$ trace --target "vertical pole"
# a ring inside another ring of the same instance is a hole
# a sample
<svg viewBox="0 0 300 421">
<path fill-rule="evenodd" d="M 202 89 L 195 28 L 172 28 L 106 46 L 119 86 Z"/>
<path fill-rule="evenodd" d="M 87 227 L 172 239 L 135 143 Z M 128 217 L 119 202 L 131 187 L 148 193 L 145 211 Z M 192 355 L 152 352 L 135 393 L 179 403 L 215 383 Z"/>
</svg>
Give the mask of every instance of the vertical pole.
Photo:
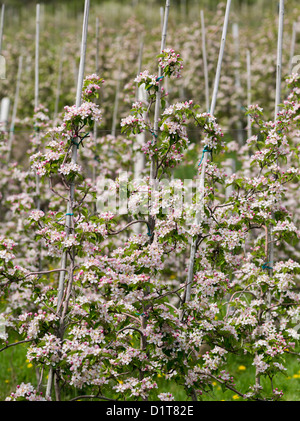
<svg viewBox="0 0 300 421">
<path fill-rule="evenodd" d="M 284 0 L 280 0 L 279 9 L 278 35 L 277 54 L 276 79 L 275 111 L 274 119 L 276 124 L 278 118 L 279 106 L 281 99 L 281 85 L 282 63 L 282 52 L 283 32 L 284 10 Z M 266 230 L 266 234 L 267 248 L 266 252 L 267 256 L 268 275 L 271 277 L 273 274 L 274 257 L 273 230 L 272 225 L 269 225 Z M 266 300 L 269 307 L 271 306 L 272 298 L 272 294 L 268 290 Z M 260 383 L 260 375 L 256 372 L 256 384 L 259 385 Z M 271 317 L 270 312 L 266 312 L 266 320 L 269 321 Z"/>
<path fill-rule="evenodd" d="M 227 0 L 227 3 L 224 21 L 220 48 L 217 67 L 212 98 L 211 102 L 210 113 L 212 115 L 214 114 L 219 85 L 220 78 L 225 46 L 229 19 L 229 14 L 230 10 L 231 0 Z M 189 263 L 188 272 L 185 290 L 185 294 L 184 301 L 187 302 L 190 300 L 191 294 L 191 289 L 194 273 L 194 263 L 196 252 L 197 245 L 197 241 L 192 239 L 191 244 L 190 256 Z M 201 205 L 200 209 L 197 213 L 195 219 L 195 223 L 199 224 L 203 213 L 202 209 L 203 205 L 204 192 L 205 172 L 207 160 L 207 152 L 205 152 L 203 157 L 201 173 L 199 182 L 200 200 Z M 184 313 L 182 310 L 181 313 L 180 318 L 183 318 Z"/>
<path fill-rule="evenodd" d="M 247 66 L 247 100 L 248 106 L 251 105 L 252 99 L 251 88 L 252 90 L 251 77 L 251 54 L 249 48 L 246 52 Z M 251 118 L 249 114 L 247 117 L 247 134 L 248 140 L 252 135 L 252 131 Z"/>
<path fill-rule="evenodd" d="M 121 65 L 118 72 L 118 77 L 115 95 L 115 100 L 114 105 L 113 116 L 112 125 L 111 134 L 114 138 L 116 136 L 116 132 L 117 118 L 118 112 L 119 98 L 120 88 L 121 70 Z"/>
<path fill-rule="evenodd" d="M 77 85 L 76 102 L 76 108 L 80 107 L 82 99 L 82 91 L 84 76 L 86 56 L 87 39 L 88 25 L 88 21 L 90 4 L 90 0 L 85 0 L 85 4 L 84 13 L 82 33 L 81 51 Z M 65 228 L 67 235 L 69 234 L 71 227 L 73 218 L 71 214 L 74 200 L 75 190 L 75 185 L 73 181 L 70 185 L 70 194 L 68 203 L 67 208 L 66 223 Z M 61 315 L 61 306 L 63 297 L 65 272 L 61 270 L 59 280 L 58 292 L 57 309 Z M 53 371 L 50 367 L 48 380 L 46 393 L 46 397 L 50 397 L 51 395 L 53 379 Z M 72 157 L 71 159 L 73 163 L 77 163 L 77 146 L 74 144 L 72 148 Z M 61 269 L 66 269 L 67 263 L 67 255 L 64 251 L 62 258 L 61 265 Z M 61 320 L 61 325 L 63 322 Z"/>
<path fill-rule="evenodd" d="M 163 35 L 164 25 L 164 7 L 160 7 L 160 12 L 161 28 L 161 32 Z M 163 84 L 164 84 L 165 92 L 168 92 L 168 80 L 169 79 L 165 78 Z M 168 99 L 166 96 L 166 106 L 169 106 Z"/>
<path fill-rule="evenodd" d="M 204 13 L 202 9 L 200 13 L 201 21 L 202 41 L 202 48 L 203 62 L 204 70 L 205 88 L 206 108 L 207 112 L 209 112 L 209 88 L 208 67 L 207 63 L 206 42 L 206 30 L 205 26 Z"/>
<path fill-rule="evenodd" d="M 96 17 L 96 56 L 95 61 L 96 73 L 98 76 L 99 70 L 99 27 L 100 29 L 99 17 Z"/>
<path fill-rule="evenodd" d="M 80 107 L 81 106 L 82 98 L 82 91 L 84 76 L 86 56 L 87 43 L 88 25 L 89 14 L 90 2 L 89 0 L 85 0 L 85 6 L 83 24 L 83 29 L 81 45 L 81 53 L 79 69 L 77 88 L 76 103 L 76 107 Z M 76 152 L 75 156 L 76 154 L 77 156 L 77 148 L 75 144 L 73 148 Z"/>
<path fill-rule="evenodd" d="M 276 91 L 275 114 L 275 122 L 277 121 L 277 117 L 279 110 L 279 105 L 281 101 L 281 95 L 282 63 L 282 59 L 283 39 L 283 35 L 284 13 L 284 0 L 280 0 L 279 11 L 279 19 L 278 36 L 277 59 L 276 82 Z"/>
<path fill-rule="evenodd" d="M 242 145 L 243 141 L 243 135 L 241 122 L 240 117 L 241 119 L 241 106 L 240 97 L 239 99 L 241 85 L 240 78 L 240 74 L 239 67 L 240 63 L 239 44 L 239 27 L 237 23 L 234 23 L 232 28 L 233 30 L 233 36 L 235 49 L 235 53 L 236 57 L 235 57 L 237 68 L 236 66 L 235 73 L 235 86 L 237 97 L 236 107 L 238 120 L 237 125 L 238 133 L 237 131 L 238 137 L 238 141 L 239 145 Z"/>
<path fill-rule="evenodd" d="M 297 30 L 297 26 L 296 22 L 293 22 L 292 38 L 291 43 L 290 56 L 289 71 L 290 75 L 292 72 L 293 63 L 293 59 L 295 51 L 296 38 Z"/>
<path fill-rule="evenodd" d="M 39 47 L 40 25 L 40 6 L 38 3 L 36 6 L 36 26 L 35 49 L 35 88 L 34 105 L 35 111 L 38 107 L 39 103 Z M 40 180 L 38 174 L 36 174 L 36 206 L 39 211 L 40 208 Z M 36 131 L 36 135 L 37 141 L 39 140 L 39 136 L 40 136 L 37 130 Z"/>
<path fill-rule="evenodd" d="M 186 19 L 187 13 L 187 5 L 186 0 L 180 0 L 181 15 L 184 20 Z"/>
<path fill-rule="evenodd" d="M 22 70 L 23 59 L 22 54 L 19 58 L 18 68 L 17 79 L 15 95 L 13 109 L 12 117 L 11 121 L 9 138 L 7 162 L 9 162 L 11 157 L 12 149 L 12 145 L 14 137 L 15 123 L 17 111 L 19 96 L 20 85 Z"/>
<path fill-rule="evenodd" d="M 283 36 L 284 12 L 284 0 L 280 0 L 279 11 L 278 39 L 277 56 L 276 88 L 275 111 L 275 116 L 274 118 L 276 123 L 278 119 L 278 114 L 280 110 L 281 94 L 282 72 L 282 58 Z M 271 224 L 268 228 L 268 265 L 269 269 L 268 270 L 269 276 L 273 276 L 274 256 L 274 247 L 272 231 L 272 227 Z M 272 298 L 270 293 L 268 299 L 270 305 Z"/>
<path fill-rule="evenodd" d="M 220 48 L 218 61 L 214 86 L 211 105 L 210 109 L 210 113 L 213 115 L 215 111 L 215 109 L 217 97 L 221 72 L 222 63 L 223 59 L 226 40 L 227 31 L 228 27 L 229 17 L 231 2 L 231 0 L 227 0 L 227 3 L 225 15 L 223 29 Z"/>
<path fill-rule="evenodd" d="M 158 135 L 159 114 L 160 110 L 161 90 L 161 83 L 162 69 L 159 65 L 158 75 L 159 81 L 158 90 L 156 94 L 156 98 L 154 114 L 154 132 L 153 141 L 155 145 L 156 139 Z M 162 33 L 161 44 L 160 52 L 164 51 L 166 41 L 169 12 L 170 4 L 170 0 L 166 0 L 166 4 L 164 17 L 164 21 Z M 151 158 L 150 176 L 150 180 L 154 180 L 156 175 L 156 163 L 155 158 Z"/>
<path fill-rule="evenodd" d="M 36 23 L 35 46 L 35 75 L 34 98 L 34 111 L 35 113 L 39 105 L 39 50 L 40 28 L 40 4 L 36 4 Z M 36 172 L 35 177 L 35 187 L 36 207 L 39 211 L 41 206 L 40 183 L 40 177 Z M 41 244 L 39 240 L 38 245 L 38 252 L 37 256 L 38 270 L 41 271 L 42 269 Z M 36 144 L 39 145 L 40 135 L 39 128 L 35 127 Z M 37 369 L 36 371 L 37 378 L 39 382 L 39 373 Z"/>
<path fill-rule="evenodd" d="M 36 6 L 36 33 L 35 54 L 35 100 L 34 104 L 35 108 L 37 108 L 39 104 L 39 46 L 40 26 L 40 6 L 38 3 Z"/>
<path fill-rule="evenodd" d="M 143 152 L 137 152 L 134 164 L 134 179 L 137 180 L 141 177 L 141 174 L 144 168 L 144 156 Z M 136 135 L 136 141 L 138 146 L 140 147 L 144 145 L 145 141 L 145 133 L 143 132 Z M 140 101 L 145 102 L 146 98 L 146 93 L 143 87 L 141 85 L 138 89 L 138 101 Z"/>
<path fill-rule="evenodd" d="M 2 52 L 2 48 L 3 36 L 4 20 L 5 8 L 5 4 L 2 4 L 1 10 L 0 27 L 0 55 Z"/>
<path fill-rule="evenodd" d="M 145 160 L 144 153 L 140 151 L 137 151 L 136 154 L 134 162 L 134 180 L 138 183 L 142 176 L 142 171 L 144 170 L 145 164 Z M 137 100 L 140 101 L 145 102 L 146 100 L 146 92 L 143 86 L 139 86 L 141 87 L 138 87 Z M 145 143 L 145 133 L 143 132 L 136 135 L 136 143 L 138 148 L 142 147 Z M 137 234 L 141 233 L 141 225 L 139 224 L 134 224 L 133 226 L 133 230 L 135 234 Z M 144 116 L 145 118 L 145 114 L 144 112 Z"/>
<path fill-rule="evenodd" d="M 136 180 L 140 178 L 142 170 L 143 170 L 144 166 L 144 154 L 141 152 L 137 152 L 136 157 L 134 164 L 134 179 Z M 146 102 L 146 92 L 143 86 L 139 86 L 141 87 L 137 87 L 136 96 L 136 100 L 139 101 Z M 141 72 L 142 62 L 143 45 L 143 41 L 141 39 L 140 45 L 138 61 L 138 74 Z M 136 135 L 136 141 L 139 146 L 142 146 L 145 142 L 145 133 L 143 132 L 141 133 Z M 138 231 L 139 225 L 138 224 L 134 224 L 136 225 L 134 226 L 138 228 L 134 231 Z"/>
<path fill-rule="evenodd" d="M 112 123 L 111 134 L 114 138 L 116 135 L 116 129 L 118 112 L 119 104 L 120 89 L 121 81 L 121 77 L 122 67 L 120 63 L 118 70 L 117 81 L 115 94 L 115 98 L 114 105 Z M 120 38 L 118 41 L 118 52 L 121 48 L 121 44 L 122 40 Z"/>
<path fill-rule="evenodd" d="M 54 124 L 56 124 L 56 120 L 58 113 L 59 103 L 61 86 L 62 76 L 62 72 L 64 56 L 64 45 L 61 50 L 59 64 L 58 76 L 56 93 L 56 97 L 54 115 Z"/>
<path fill-rule="evenodd" d="M 140 74 L 142 67 L 142 60 L 143 56 L 144 42 L 142 36 L 140 40 L 140 45 L 138 59 L 137 67 L 138 69 L 138 74 Z M 138 92 L 138 90 L 136 91 Z M 138 97 L 138 93 L 137 94 Z"/>
<path fill-rule="evenodd" d="M 8 97 L 4 97 L 1 101 L 0 120 L 0 131 L 6 131 L 9 117 L 10 100 Z"/>
<path fill-rule="evenodd" d="M 161 23 L 161 31 L 163 31 L 164 19 L 164 7 L 160 7 L 160 11 Z"/>
<path fill-rule="evenodd" d="M 99 19 L 100 18 L 96 17 L 96 29 L 95 33 L 96 37 L 96 43 L 95 62 L 95 71 L 98 76 L 99 73 L 99 27 L 100 27 L 99 23 Z M 93 132 L 94 140 L 95 142 L 97 138 L 97 124 L 98 123 L 94 122 L 94 128 Z M 95 181 L 96 174 L 96 170 L 94 165 L 93 170 L 93 180 Z"/>
<path fill-rule="evenodd" d="M 135 158 L 134 165 L 134 180 L 138 181 L 141 177 L 141 174 L 144 168 L 144 156 L 143 152 L 138 151 Z M 136 90 L 136 101 L 141 101 L 145 103 L 147 99 L 146 96 L 146 92 L 143 86 L 137 87 Z M 143 40 L 141 40 L 140 43 L 139 53 L 137 66 L 138 70 L 138 75 L 141 71 L 142 65 L 143 43 Z M 136 139 L 137 147 L 141 147 L 145 142 L 145 133 L 143 132 L 136 135 Z M 140 224 L 134 224 L 133 230 L 136 234 L 140 233 L 141 229 Z"/>
<path fill-rule="evenodd" d="M 89 0 L 85 0 L 85 7 L 83 23 L 82 41 L 81 48 L 80 65 L 79 67 L 76 100 L 76 108 L 80 108 L 81 103 L 82 90 L 84 75 L 86 52 L 87 32 L 88 26 L 89 4 Z M 70 189 L 70 200 L 68 201 L 66 221 L 66 230 L 68 235 L 71 226 L 72 208 L 73 203 L 74 199 L 75 188 L 75 184 L 71 182 Z M 62 299 L 63 293 L 65 273 L 63 270 L 60 274 L 58 301 L 57 306 L 60 307 Z M 75 143 L 72 148 L 72 157 L 71 159 L 73 163 L 77 163 L 77 148 Z M 62 268 L 65 269 L 66 267 L 66 253 L 63 254 Z"/>
</svg>

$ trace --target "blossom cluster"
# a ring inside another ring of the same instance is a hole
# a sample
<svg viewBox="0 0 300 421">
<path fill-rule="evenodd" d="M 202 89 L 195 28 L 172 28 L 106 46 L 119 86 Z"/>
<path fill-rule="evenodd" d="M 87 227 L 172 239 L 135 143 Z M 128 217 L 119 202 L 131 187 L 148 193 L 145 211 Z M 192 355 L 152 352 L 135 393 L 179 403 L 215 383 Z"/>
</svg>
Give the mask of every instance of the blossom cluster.
<svg viewBox="0 0 300 421">
<path fill-rule="evenodd" d="M 83 82 L 82 97 L 84 101 L 90 101 L 94 98 L 99 98 L 99 92 L 101 88 L 101 85 L 106 82 L 96 74 L 91 74 L 86 77 Z"/>
<path fill-rule="evenodd" d="M 181 58 L 179 53 L 176 53 L 173 49 L 169 48 L 168 49 L 164 49 L 160 55 L 158 56 L 159 58 L 159 66 L 162 68 L 165 75 L 170 77 L 171 76 L 175 76 L 176 78 L 180 78 L 181 76 L 181 70 L 183 69 L 182 58 Z"/>
<path fill-rule="evenodd" d="M 21 384 L 17 386 L 16 391 L 11 393 L 5 400 L 6 401 L 48 401 L 52 399 L 47 399 L 42 396 L 42 392 L 37 392 L 35 388 L 33 387 L 31 383 L 26 383 L 22 382 Z"/>
<path fill-rule="evenodd" d="M 145 90 L 152 94 L 158 90 L 159 82 L 157 75 L 153 75 L 147 70 L 144 71 L 139 73 L 134 80 L 138 85 L 138 86 L 145 85 Z"/>
</svg>

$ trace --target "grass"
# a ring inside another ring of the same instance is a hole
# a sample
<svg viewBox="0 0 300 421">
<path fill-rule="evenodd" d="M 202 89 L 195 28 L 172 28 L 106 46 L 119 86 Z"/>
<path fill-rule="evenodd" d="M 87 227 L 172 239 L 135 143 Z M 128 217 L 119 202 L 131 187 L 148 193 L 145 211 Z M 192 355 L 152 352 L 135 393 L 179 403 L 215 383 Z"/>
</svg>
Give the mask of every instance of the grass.
<svg viewBox="0 0 300 421">
<path fill-rule="evenodd" d="M 0 400 L 3 401 L 11 392 L 15 391 L 17 385 L 23 382 L 26 383 L 32 382 L 32 384 L 36 384 L 36 374 L 34 366 L 26 359 L 26 351 L 27 349 L 26 344 L 21 344 L 5 350 L 0 353 Z"/>
<path fill-rule="evenodd" d="M 0 352 L 0 401 L 4 401 L 7 396 L 16 389 L 17 384 L 30 382 L 34 385 L 37 385 L 37 380 L 35 368 L 26 358 L 26 344 L 22 344 Z M 300 367 L 299 362 L 287 355 L 287 370 L 286 375 L 278 375 L 274 381 L 273 387 L 283 391 L 283 401 L 300 401 Z M 246 356 L 241 358 L 230 355 L 228 371 L 233 375 L 236 382 L 234 387 L 239 391 L 246 393 L 249 389 L 249 385 L 254 384 L 255 371 L 250 358 Z M 244 401 L 241 397 L 234 392 L 229 390 L 222 391 L 221 387 L 217 382 L 213 382 L 213 387 L 209 395 L 205 394 L 202 398 L 203 401 Z M 162 392 L 168 392 L 172 393 L 176 401 L 186 401 L 190 400 L 183 387 L 178 386 L 171 381 L 167 381 L 162 377 L 158 379 L 158 388 L 156 395 Z M 262 378 L 262 385 L 270 392 L 270 381 Z M 66 400 L 75 396 L 73 391 L 70 397 L 67 390 Z"/>
</svg>

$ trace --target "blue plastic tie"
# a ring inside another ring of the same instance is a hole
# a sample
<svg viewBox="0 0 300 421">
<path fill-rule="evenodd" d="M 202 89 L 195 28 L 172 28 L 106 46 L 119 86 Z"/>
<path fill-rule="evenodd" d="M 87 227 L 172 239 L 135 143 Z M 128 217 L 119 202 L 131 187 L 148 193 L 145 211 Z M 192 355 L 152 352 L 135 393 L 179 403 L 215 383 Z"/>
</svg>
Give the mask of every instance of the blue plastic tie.
<svg viewBox="0 0 300 421">
<path fill-rule="evenodd" d="M 59 221 L 65 217 L 66 216 L 72 216 L 75 214 L 71 213 L 67 213 L 62 217 L 57 220 Z"/>
<path fill-rule="evenodd" d="M 268 269 L 272 270 L 273 268 L 268 265 L 269 262 L 267 262 L 262 265 L 262 269 Z"/>
<path fill-rule="evenodd" d="M 210 148 L 209 149 L 207 145 L 206 145 L 203 150 L 201 159 L 198 165 L 199 166 L 201 165 L 204 157 L 204 154 L 208 152 L 209 153 L 213 152 L 212 151 Z"/>
<path fill-rule="evenodd" d="M 76 146 L 77 146 L 77 148 L 78 150 L 81 143 L 82 145 L 82 141 L 88 136 L 89 136 L 89 133 L 87 133 L 81 138 L 79 136 L 77 137 L 73 137 L 71 140 L 72 144 Z M 77 142 L 74 140 L 78 138 L 79 137 L 80 139 L 80 140 L 81 141 Z"/>
</svg>

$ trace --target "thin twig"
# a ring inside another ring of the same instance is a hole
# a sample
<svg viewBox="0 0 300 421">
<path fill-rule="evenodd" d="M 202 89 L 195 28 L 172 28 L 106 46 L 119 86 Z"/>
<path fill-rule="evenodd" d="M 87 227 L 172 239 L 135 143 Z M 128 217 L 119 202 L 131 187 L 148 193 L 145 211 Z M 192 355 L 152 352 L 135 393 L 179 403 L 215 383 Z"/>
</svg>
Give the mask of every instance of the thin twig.
<svg viewBox="0 0 300 421">
<path fill-rule="evenodd" d="M 29 340 L 24 340 L 12 343 L 13 344 L 9 344 L 4 347 L 0 349 L 0 353 L 1 352 L 6 349 L 11 347 L 14 346 L 24 343 L 32 342 L 34 340 L 32 339 L 27 339 Z"/>
<path fill-rule="evenodd" d="M 145 220 L 135 220 L 133 221 L 132 221 L 122 228 L 120 230 L 116 231 L 112 231 L 108 232 L 108 235 L 114 235 L 118 234 L 126 229 L 130 226 L 137 223 L 146 223 L 149 229 L 149 223 Z"/>
<path fill-rule="evenodd" d="M 71 401 L 75 401 L 81 399 L 100 399 L 110 401 L 115 401 L 115 399 L 108 398 L 104 396 L 100 395 L 80 395 L 76 397 L 69 400 L 71 403 Z"/>
</svg>

